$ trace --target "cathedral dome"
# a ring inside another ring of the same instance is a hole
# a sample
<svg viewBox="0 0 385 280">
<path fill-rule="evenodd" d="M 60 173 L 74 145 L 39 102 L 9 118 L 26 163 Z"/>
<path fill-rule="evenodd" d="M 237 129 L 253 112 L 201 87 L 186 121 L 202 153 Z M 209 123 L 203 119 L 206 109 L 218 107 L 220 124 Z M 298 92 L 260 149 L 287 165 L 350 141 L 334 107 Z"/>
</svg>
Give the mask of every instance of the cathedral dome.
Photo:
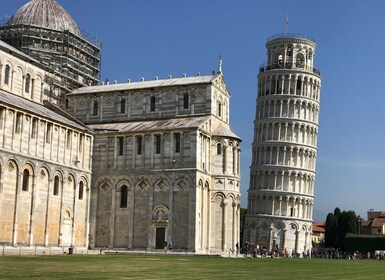
<svg viewBox="0 0 385 280">
<path fill-rule="evenodd" d="M 17 11 L 11 18 L 8 22 L 6 26 L 19 25 L 30 25 L 37 26 L 60 31 L 68 30 L 72 33 L 78 36 L 81 36 L 81 32 L 76 23 L 64 8 L 58 4 L 55 0 L 32 0 L 26 4 Z"/>
</svg>

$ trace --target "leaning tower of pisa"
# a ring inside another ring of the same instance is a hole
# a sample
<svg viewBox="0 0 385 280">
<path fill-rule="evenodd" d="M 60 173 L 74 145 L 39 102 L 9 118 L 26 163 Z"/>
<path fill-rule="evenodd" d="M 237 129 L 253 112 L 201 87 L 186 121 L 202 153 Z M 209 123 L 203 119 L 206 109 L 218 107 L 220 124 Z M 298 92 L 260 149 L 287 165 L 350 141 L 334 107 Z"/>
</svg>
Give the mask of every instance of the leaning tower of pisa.
<svg viewBox="0 0 385 280">
<path fill-rule="evenodd" d="M 250 180 L 248 194 L 248 211 L 246 217 L 244 235 L 244 241 L 249 241 L 270 249 L 286 250 L 289 254 L 306 252 L 311 250 L 312 216 L 314 196 L 314 186 L 317 151 L 318 118 L 319 114 L 321 77 L 319 71 L 313 66 L 313 62 L 316 45 L 314 40 L 305 36 L 296 34 L 281 34 L 267 39 L 267 62 L 260 66 L 258 78 L 258 91 L 252 150 L 252 163 L 250 169 Z"/>
</svg>

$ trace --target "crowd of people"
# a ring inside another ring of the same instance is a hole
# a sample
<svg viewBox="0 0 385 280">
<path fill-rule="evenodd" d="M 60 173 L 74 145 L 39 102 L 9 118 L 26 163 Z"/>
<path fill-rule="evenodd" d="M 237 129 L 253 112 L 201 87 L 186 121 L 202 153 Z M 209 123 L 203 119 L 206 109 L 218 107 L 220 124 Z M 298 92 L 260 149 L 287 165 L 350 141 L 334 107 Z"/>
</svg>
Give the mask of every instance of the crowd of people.
<svg viewBox="0 0 385 280">
<path fill-rule="evenodd" d="M 286 249 L 281 249 L 277 246 L 275 246 L 270 250 L 263 246 L 258 245 L 251 242 L 246 242 L 239 248 L 238 242 L 236 245 L 236 250 L 237 254 L 243 254 L 247 256 L 254 257 L 269 257 L 274 258 L 278 257 L 289 258 L 317 258 L 340 259 L 347 259 L 351 260 L 362 259 L 370 259 L 381 260 L 385 259 L 385 251 L 380 251 L 372 253 L 368 252 L 363 254 L 357 251 L 355 252 L 343 252 L 340 250 L 332 248 L 319 251 L 315 251 L 305 250 L 300 253 L 293 250 L 290 252 Z"/>
<path fill-rule="evenodd" d="M 277 246 L 272 246 L 274 247 L 270 250 L 263 246 L 249 242 L 244 242 L 246 243 L 240 248 L 239 253 L 249 255 L 255 257 L 273 257 L 271 258 L 278 257 L 297 257 L 308 258 L 312 257 L 310 250 L 304 251 L 302 253 L 298 253 L 294 251 L 294 250 L 290 252 L 286 249 L 282 249 Z M 238 250 L 238 246 L 236 246 L 237 248 L 237 252 Z"/>
</svg>

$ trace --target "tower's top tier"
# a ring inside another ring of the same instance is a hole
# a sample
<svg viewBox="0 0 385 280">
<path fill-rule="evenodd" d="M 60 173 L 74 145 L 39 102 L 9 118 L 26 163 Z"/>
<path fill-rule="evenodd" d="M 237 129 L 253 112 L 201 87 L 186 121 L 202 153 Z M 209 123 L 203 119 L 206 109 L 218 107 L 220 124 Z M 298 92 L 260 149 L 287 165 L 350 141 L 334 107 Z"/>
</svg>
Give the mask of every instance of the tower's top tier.
<svg viewBox="0 0 385 280">
<path fill-rule="evenodd" d="M 319 71 L 313 67 L 313 62 L 316 45 L 314 39 L 300 34 L 286 33 L 272 36 L 268 39 L 266 44 L 267 52 L 267 63 L 261 65 L 260 72 L 273 69 L 278 69 L 282 68 L 287 69 L 292 69 L 312 72 L 319 75 Z"/>
</svg>

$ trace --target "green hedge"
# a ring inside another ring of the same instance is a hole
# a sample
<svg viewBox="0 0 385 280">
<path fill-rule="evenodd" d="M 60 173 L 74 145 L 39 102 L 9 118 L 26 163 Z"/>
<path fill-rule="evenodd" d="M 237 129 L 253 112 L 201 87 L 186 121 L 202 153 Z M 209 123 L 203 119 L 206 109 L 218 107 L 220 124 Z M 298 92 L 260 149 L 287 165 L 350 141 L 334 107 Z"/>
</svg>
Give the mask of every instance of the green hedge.
<svg viewBox="0 0 385 280">
<path fill-rule="evenodd" d="M 372 252 L 376 250 L 385 250 L 385 236 L 362 235 L 359 235 L 349 234 L 345 236 L 344 241 L 345 251 L 350 252 L 354 251 L 365 252 Z"/>
</svg>

